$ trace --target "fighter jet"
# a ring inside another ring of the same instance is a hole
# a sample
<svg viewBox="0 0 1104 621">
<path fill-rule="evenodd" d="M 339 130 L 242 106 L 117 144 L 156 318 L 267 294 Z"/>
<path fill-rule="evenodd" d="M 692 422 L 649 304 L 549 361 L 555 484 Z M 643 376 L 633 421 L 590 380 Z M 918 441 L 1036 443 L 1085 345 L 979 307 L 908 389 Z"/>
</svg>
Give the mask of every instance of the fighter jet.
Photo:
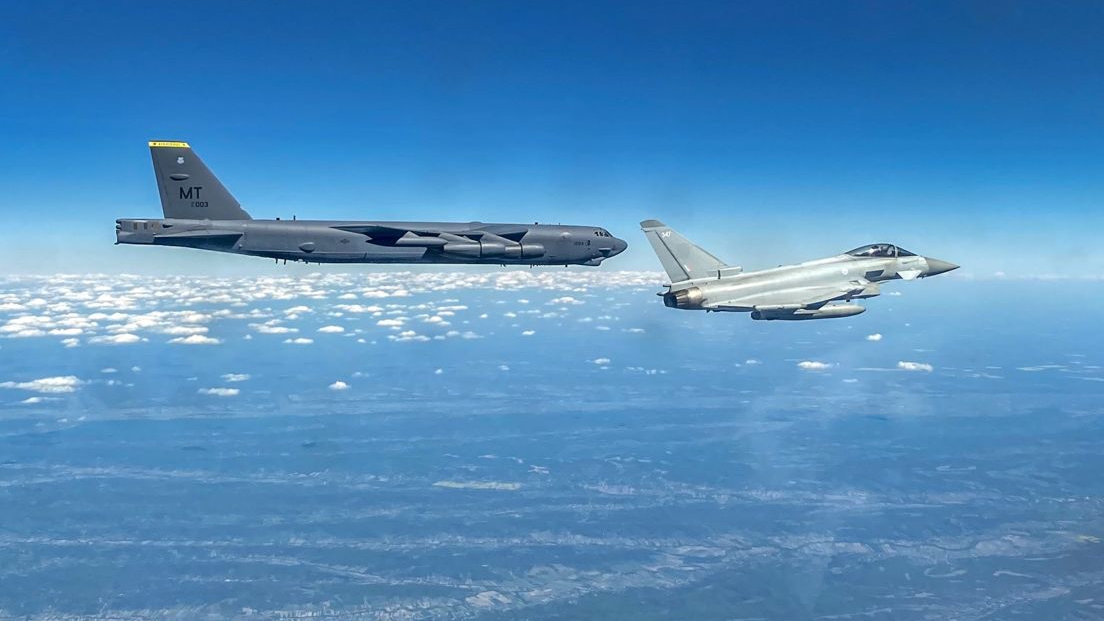
<svg viewBox="0 0 1104 621">
<path fill-rule="evenodd" d="M 595 266 L 624 251 L 628 244 L 601 227 L 536 224 L 490 224 L 479 222 L 403 222 L 361 221 L 253 220 L 185 142 L 150 141 L 150 147 L 164 218 L 117 219 L 116 226 L 117 244 L 130 244 L 185 247 L 309 263 L 399 263 L 553 265 L 576 265 Z"/>
<path fill-rule="evenodd" d="M 710 311 L 749 312 L 753 320 L 807 320 L 855 316 L 863 312 L 866 308 L 851 301 L 879 296 L 882 282 L 898 279 L 911 280 L 942 274 L 958 268 L 956 264 L 917 255 L 890 243 L 871 244 L 831 257 L 758 271 L 744 272 L 741 267 L 728 265 L 657 220 L 646 220 L 640 224 L 671 281 L 667 291 L 660 293 L 666 306 L 679 309 L 696 309 Z"/>
</svg>

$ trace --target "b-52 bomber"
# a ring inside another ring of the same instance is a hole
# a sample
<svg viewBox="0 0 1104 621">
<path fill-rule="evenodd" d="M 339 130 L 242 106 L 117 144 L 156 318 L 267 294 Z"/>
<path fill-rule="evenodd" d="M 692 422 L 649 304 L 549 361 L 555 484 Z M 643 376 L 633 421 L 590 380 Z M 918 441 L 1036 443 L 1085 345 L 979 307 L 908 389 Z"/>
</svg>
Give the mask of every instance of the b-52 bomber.
<svg viewBox="0 0 1104 621">
<path fill-rule="evenodd" d="M 401 263 L 538 265 L 576 265 L 595 266 L 624 251 L 628 244 L 601 227 L 536 224 L 490 224 L 479 222 L 429 222 L 253 220 L 185 142 L 153 141 L 149 144 L 165 219 L 117 219 L 116 224 L 117 243 L 183 247 L 310 263 Z"/>
<path fill-rule="evenodd" d="M 667 292 L 660 293 L 666 306 L 678 309 L 696 309 L 709 311 L 749 312 L 754 320 L 808 320 L 854 316 L 864 312 L 866 308 L 851 301 L 880 296 L 880 283 L 896 279 L 911 280 L 942 274 L 958 268 L 955 264 L 932 258 L 920 256 L 892 244 L 882 243 L 867 245 L 836 256 L 758 271 L 744 272 L 741 267 L 728 265 L 657 220 L 645 220 L 640 225 L 671 281 Z"/>
</svg>

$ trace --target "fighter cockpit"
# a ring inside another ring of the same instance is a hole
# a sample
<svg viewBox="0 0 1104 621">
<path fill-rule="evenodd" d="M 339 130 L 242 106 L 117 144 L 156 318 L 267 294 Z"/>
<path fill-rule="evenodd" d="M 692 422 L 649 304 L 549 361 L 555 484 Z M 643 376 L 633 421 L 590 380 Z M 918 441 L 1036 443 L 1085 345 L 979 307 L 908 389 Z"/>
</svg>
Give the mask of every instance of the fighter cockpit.
<svg viewBox="0 0 1104 621">
<path fill-rule="evenodd" d="M 877 244 L 872 244 L 851 250 L 846 253 L 848 255 L 861 258 L 890 258 L 916 256 L 915 254 L 892 244 L 881 243 Z"/>
</svg>

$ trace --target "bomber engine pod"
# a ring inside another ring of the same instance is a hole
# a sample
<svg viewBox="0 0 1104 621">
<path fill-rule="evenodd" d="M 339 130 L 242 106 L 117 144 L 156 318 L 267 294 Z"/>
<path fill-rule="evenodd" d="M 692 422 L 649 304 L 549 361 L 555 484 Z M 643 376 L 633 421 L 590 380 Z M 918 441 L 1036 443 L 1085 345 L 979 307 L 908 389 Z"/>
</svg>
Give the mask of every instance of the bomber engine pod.
<svg viewBox="0 0 1104 621">
<path fill-rule="evenodd" d="M 917 255 L 893 244 L 881 243 L 863 246 L 835 256 L 755 271 L 746 271 L 722 261 L 658 220 L 645 220 L 640 225 L 670 280 L 667 291 L 660 294 L 666 307 L 714 312 L 747 312 L 755 320 L 794 321 L 849 317 L 863 313 L 866 309 L 853 301 L 879 296 L 882 283 L 894 280 L 913 280 L 949 272 L 959 267 L 951 263 Z"/>
<path fill-rule="evenodd" d="M 504 257 L 512 260 L 536 258 L 545 255 L 544 245 L 538 244 L 523 244 L 507 240 L 506 242 L 496 242 L 480 241 L 447 243 L 440 247 L 443 253 L 464 257 L 477 258 L 485 258 Z"/>
<path fill-rule="evenodd" d="M 816 309 L 776 310 L 767 309 L 763 310 L 755 309 L 751 314 L 752 320 L 780 320 L 787 321 L 820 319 L 849 317 L 863 313 L 866 309 L 860 305 L 848 304 L 829 305 Z"/>
</svg>

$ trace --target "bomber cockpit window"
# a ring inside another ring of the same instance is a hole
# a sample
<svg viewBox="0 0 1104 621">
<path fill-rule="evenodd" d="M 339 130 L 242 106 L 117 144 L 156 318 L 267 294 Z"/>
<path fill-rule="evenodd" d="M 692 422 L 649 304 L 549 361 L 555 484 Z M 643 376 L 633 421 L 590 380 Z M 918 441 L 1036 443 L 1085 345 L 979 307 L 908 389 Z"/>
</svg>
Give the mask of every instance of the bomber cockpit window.
<svg viewBox="0 0 1104 621">
<path fill-rule="evenodd" d="M 897 256 L 901 257 L 916 256 L 915 254 L 900 247 L 896 247 L 897 249 Z"/>
<path fill-rule="evenodd" d="M 891 244 L 873 244 L 854 249 L 846 253 L 851 256 L 860 257 L 892 258 L 897 256 L 897 248 Z M 905 256 L 911 256 L 911 252 L 910 254 Z"/>
</svg>

